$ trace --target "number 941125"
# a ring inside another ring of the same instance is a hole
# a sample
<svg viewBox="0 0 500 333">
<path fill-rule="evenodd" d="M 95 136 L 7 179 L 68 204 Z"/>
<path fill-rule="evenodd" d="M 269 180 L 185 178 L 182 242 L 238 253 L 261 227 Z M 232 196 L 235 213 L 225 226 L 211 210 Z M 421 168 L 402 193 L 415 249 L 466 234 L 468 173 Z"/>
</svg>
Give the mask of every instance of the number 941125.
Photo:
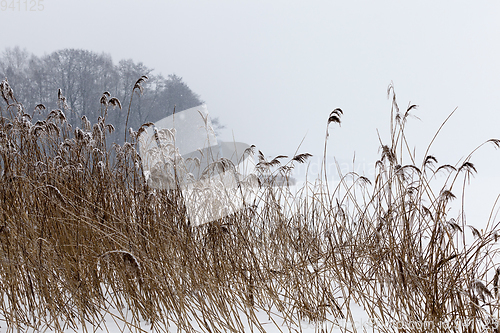
<svg viewBox="0 0 500 333">
<path fill-rule="evenodd" d="M 39 11 L 44 11 L 44 0 L 0 0 L 0 10 L 3 11 L 27 11 L 25 12 L 32 11 L 32 12 Z"/>
</svg>

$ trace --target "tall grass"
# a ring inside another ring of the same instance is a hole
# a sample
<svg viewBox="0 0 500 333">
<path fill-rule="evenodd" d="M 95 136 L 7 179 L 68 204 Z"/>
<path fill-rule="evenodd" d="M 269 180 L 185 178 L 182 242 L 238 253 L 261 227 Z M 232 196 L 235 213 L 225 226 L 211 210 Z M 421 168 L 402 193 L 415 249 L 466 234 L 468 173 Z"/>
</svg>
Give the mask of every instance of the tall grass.
<svg viewBox="0 0 500 333">
<path fill-rule="evenodd" d="M 106 120 L 106 114 L 121 103 L 106 93 L 101 97 L 102 115 L 95 125 L 83 117 L 82 128 L 73 129 L 66 120 L 67 106 L 61 92 L 58 97 L 60 109 L 48 111 L 41 105 L 37 106 L 38 122 L 18 102 L 5 79 L 0 87 L 5 106 L 1 108 L 0 131 L 0 318 L 6 322 L 10 331 L 25 330 L 107 329 L 106 314 L 116 318 L 130 314 L 126 322 L 130 331 L 153 330 L 161 332 L 177 326 L 181 331 L 240 332 L 250 329 L 263 332 L 273 329 L 301 331 L 305 322 L 327 330 L 355 331 L 356 312 L 351 307 L 356 303 L 362 306 L 376 325 L 374 331 L 394 331 L 393 323 L 434 323 L 431 329 L 408 325 L 405 332 L 449 331 L 442 323 L 472 323 L 467 329 L 478 329 L 499 316 L 498 281 L 500 272 L 495 261 L 498 224 L 492 222 L 483 231 L 467 225 L 462 213 L 449 211 L 450 202 L 463 196 L 466 181 L 475 171 L 470 155 L 459 165 L 437 165 L 437 158 L 426 153 L 423 161 L 416 161 L 405 136 L 405 124 L 415 105 L 401 113 L 392 88 L 388 89 L 392 100 L 390 142 L 381 145 L 381 159 L 375 162 L 376 174 L 372 180 L 352 172 L 342 176 L 334 188 L 327 188 L 326 173 L 294 194 L 283 180 L 281 186 L 273 186 L 273 178 L 287 179 L 295 163 L 304 163 L 310 154 L 293 156 L 286 164 L 282 155 L 268 162 L 261 153 L 257 169 L 264 179 L 256 199 L 239 212 L 198 227 L 189 224 L 182 194 L 179 190 L 153 190 L 144 178 L 137 140 L 138 132 L 131 131 L 128 141 L 123 146 L 107 144 L 106 135 L 115 129 Z M 327 127 L 340 123 L 341 110 L 328 117 Z M 498 148 L 500 140 L 492 139 L 487 141 Z M 266 322 L 260 320 L 262 312 L 269 314 Z M 468 228 L 473 231 L 473 238 L 466 232 Z"/>
</svg>

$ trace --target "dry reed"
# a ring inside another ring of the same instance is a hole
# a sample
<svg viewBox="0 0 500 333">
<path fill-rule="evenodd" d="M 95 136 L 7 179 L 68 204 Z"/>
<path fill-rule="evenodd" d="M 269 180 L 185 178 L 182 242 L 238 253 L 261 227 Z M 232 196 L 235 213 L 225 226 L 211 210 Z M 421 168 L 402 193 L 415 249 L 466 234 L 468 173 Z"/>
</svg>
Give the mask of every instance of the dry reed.
<svg viewBox="0 0 500 333">
<path fill-rule="evenodd" d="M 420 166 L 406 143 L 404 125 L 415 105 L 400 113 L 392 86 L 391 143 L 382 146 L 380 160 L 375 163 L 377 173 L 372 181 L 353 172 L 342 176 L 335 189 L 327 189 L 324 182 L 308 183 L 295 195 L 283 180 L 281 186 L 273 186 L 278 176 L 287 180 L 295 163 L 305 163 L 311 154 L 298 154 L 285 163 L 285 155 L 267 161 L 259 151 L 258 171 L 263 181 L 257 199 L 239 212 L 198 227 L 189 225 L 183 196 L 179 190 L 152 190 L 144 178 L 135 131 L 123 146 L 107 144 L 106 135 L 115 129 L 106 120 L 109 105 L 121 108 L 121 103 L 106 92 L 101 98 L 101 116 L 95 125 L 82 118 L 82 128 L 72 128 L 66 120 L 67 104 L 59 90 L 60 109 L 48 111 L 41 104 L 30 116 L 16 100 L 11 88 L 5 79 L 0 86 L 5 107 L 0 109 L 0 202 L 0 316 L 11 332 L 28 329 L 58 331 L 83 327 L 87 330 L 107 329 L 104 315 L 129 312 L 128 330 L 166 332 L 170 326 L 183 331 L 223 332 L 268 331 L 270 326 L 286 331 L 301 331 L 305 322 L 334 330 L 340 319 L 354 323 L 353 303 L 360 304 L 378 324 L 373 330 L 393 332 L 392 322 L 433 323 L 432 329 L 406 326 L 404 332 L 447 331 L 440 323 L 471 323 L 470 330 L 492 322 L 499 317 L 498 286 L 499 267 L 489 258 L 494 258 L 497 224 L 480 231 L 471 226 L 474 239 L 466 239 L 466 222 L 461 214 L 450 216 L 449 202 L 464 194 L 459 181 L 477 172 L 469 157 L 460 166 L 438 165 L 437 158 L 428 154 Z M 340 123 L 341 109 L 335 109 L 326 123 Z M 438 172 L 447 174 L 447 182 L 436 185 L 433 180 Z M 269 323 L 259 320 L 258 313 L 268 313 Z M 141 92 L 142 76 L 133 88 Z M 343 331 L 356 331 L 355 327 L 345 324 Z M 491 143 L 498 147 L 498 140 L 492 138 Z M 36 111 L 41 119 L 33 122 Z M 138 132 L 151 125 L 145 123 Z"/>
</svg>

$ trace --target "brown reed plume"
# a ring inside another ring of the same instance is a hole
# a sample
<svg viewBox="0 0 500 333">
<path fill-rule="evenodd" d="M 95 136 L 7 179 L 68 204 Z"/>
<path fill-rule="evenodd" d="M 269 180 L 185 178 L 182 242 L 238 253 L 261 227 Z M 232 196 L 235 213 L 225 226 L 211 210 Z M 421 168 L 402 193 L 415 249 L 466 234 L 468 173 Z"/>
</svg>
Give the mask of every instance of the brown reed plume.
<svg viewBox="0 0 500 333">
<path fill-rule="evenodd" d="M 296 163 L 306 163 L 311 154 L 279 155 L 269 161 L 262 152 L 258 153 L 257 179 L 263 180 L 254 198 L 239 211 L 199 226 L 190 223 L 186 199 L 179 187 L 163 190 L 153 188 L 144 175 L 138 136 L 153 124 L 145 123 L 122 145 L 106 146 L 106 135 L 115 129 L 105 121 L 109 105 L 120 108 L 121 104 L 108 93 L 101 95 L 101 116 L 94 125 L 86 117 L 82 119 L 82 128 L 73 128 L 67 123 L 63 92 L 58 95 L 59 108 L 51 111 L 40 107 L 28 114 L 14 97 L 13 90 L 5 80 L 0 85 L 2 93 L 0 128 L 0 296 L 0 320 L 6 323 L 9 332 L 26 331 L 108 330 L 109 318 L 123 324 L 123 331 L 187 332 L 302 331 L 357 331 L 355 305 L 360 305 L 376 325 L 369 329 L 378 332 L 394 332 L 393 323 L 415 323 L 404 327 L 405 332 L 450 331 L 443 323 L 469 323 L 470 332 L 492 323 L 500 315 L 498 297 L 499 268 L 496 259 L 498 235 L 496 222 L 483 229 L 467 223 L 462 212 L 465 184 L 476 171 L 471 154 L 458 165 L 438 164 L 438 158 L 426 151 L 420 165 L 407 143 L 404 129 L 408 116 L 417 109 L 412 104 L 401 114 L 391 85 L 389 89 L 392 110 L 390 141 L 383 144 L 373 180 L 353 172 L 338 175 L 338 179 L 325 194 L 326 170 L 322 170 L 315 183 L 308 182 L 294 191 L 287 181 Z M 196 160 L 184 161 L 167 139 L 175 136 L 175 131 L 166 130 L 155 133 L 162 150 L 152 149 L 151 154 L 165 153 L 165 171 L 175 165 L 179 176 L 165 174 L 174 182 L 189 174 Z M 234 164 L 220 159 L 205 170 L 234 170 Z M 329 116 L 326 124 L 340 123 L 341 109 L 336 109 Z M 459 212 L 450 211 L 450 203 L 462 202 Z M 132 89 L 140 92 L 146 78 L 142 77 Z M 208 197 L 216 195 L 207 188 L 196 188 Z M 240 187 L 252 179 L 238 179 Z M 498 139 L 485 142 L 500 147 Z M 244 153 L 251 154 L 255 146 Z"/>
</svg>

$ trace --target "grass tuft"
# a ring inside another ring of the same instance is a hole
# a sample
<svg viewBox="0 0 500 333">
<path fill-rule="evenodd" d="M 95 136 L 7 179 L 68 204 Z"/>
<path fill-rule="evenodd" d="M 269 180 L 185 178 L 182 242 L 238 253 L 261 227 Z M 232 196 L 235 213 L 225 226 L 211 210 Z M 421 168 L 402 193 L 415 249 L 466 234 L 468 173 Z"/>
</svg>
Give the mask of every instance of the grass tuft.
<svg viewBox="0 0 500 333">
<path fill-rule="evenodd" d="M 30 329 L 42 331 L 77 330 L 83 326 L 106 330 L 104 316 L 126 321 L 128 330 L 166 332 L 175 328 L 185 332 L 246 331 L 301 331 L 306 323 L 327 331 L 341 328 L 345 331 L 356 331 L 356 305 L 360 305 L 377 326 L 372 329 L 378 332 L 394 332 L 393 323 L 434 323 L 433 332 L 448 331 L 440 323 L 471 323 L 471 331 L 499 317 L 498 291 L 500 270 L 497 261 L 498 223 L 480 230 L 470 224 L 471 238 L 463 215 L 463 199 L 458 213 L 451 209 L 450 202 L 459 195 L 462 200 L 466 182 L 476 170 L 470 154 L 458 169 L 450 164 L 439 165 L 436 157 L 425 153 L 421 165 L 406 141 L 403 119 L 417 107 L 410 104 L 401 121 L 392 84 L 388 90 L 392 105 L 390 142 L 383 144 L 373 180 L 353 172 L 344 175 L 339 172 L 339 181 L 329 187 L 323 170 L 316 181 L 293 191 L 288 182 L 294 163 L 306 163 L 311 154 L 297 154 L 287 162 L 288 157 L 279 155 L 269 160 L 258 150 L 257 178 L 261 185 L 255 197 L 239 211 L 200 226 L 191 226 L 184 196 L 177 185 L 166 191 L 152 188 L 144 175 L 138 141 L 139 135 L 153 124 L 145 123 L 122 145 L 109 145 L 105 136 L 115 128 L 106 121 L 109 105 L 120 108 L 122 104 L 107 91 L 101 97 L 101 116 L 95 125 L 83 116 L 81 128 L 71 128 L 66 119 L 67 106 L 62 92 L 58 93 L 59 109 L 49 111 L 40 105 L 30 116 L 16 100 L 8 83 L 5 79 L 0 85 L 5 108 L 0 125 L 0 317 L 12 332 Z M 184 161 L 166 139 L 175 137 L 175 131 L 161 130 L 154 133 L 160 149 L 151 153 L 165 153 L 165 181 L 178 184 L 182 178 L 192 179 L 189 168 L 200 165 L 200 160 Z M 220 158 L 209 164 L 200 174 L 207 176 L 214 170 L 235 172 L 234 162 Z M 326 126 L 340 122 L 342 110 L 336 108 L 328 117 Z M 132 89 L 140 93 L 146 77 L 141 77 Z M 405 332 L 423 332 L 418 326 L 405 327 Z M 489 142 L 498 148 L 500 140 L 490 138 Z M 256 180 L 235 178 L 242 184 Z M 207 197 L 216 195 L 200 187 Z M 254 154 L 253 145 L 244 154 Z"/>
</svg>

